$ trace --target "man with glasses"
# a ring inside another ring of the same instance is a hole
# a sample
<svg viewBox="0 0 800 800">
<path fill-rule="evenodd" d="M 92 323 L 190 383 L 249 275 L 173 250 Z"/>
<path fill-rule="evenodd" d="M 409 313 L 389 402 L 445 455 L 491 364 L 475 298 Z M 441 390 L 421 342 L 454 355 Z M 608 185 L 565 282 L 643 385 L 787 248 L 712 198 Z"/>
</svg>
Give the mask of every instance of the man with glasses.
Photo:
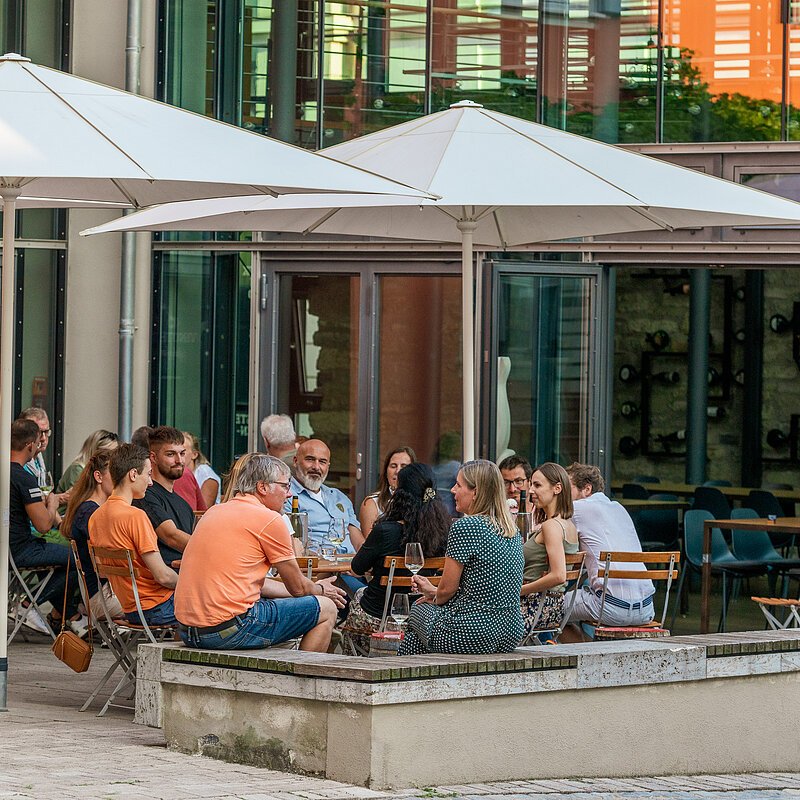
<svg viewBox="0 0 800 800">
<path fill-rule="evenodd" d="M 530 492 L 530 482 L 533 472 L 531 464 L 524 458 L 518 455 L 511 455 L 502 460 L 498 465 L 503 479 L 507 498 L 513 501 L 514 507 L 520 511 L 527 511 L 528 509 L 519 508 L 520 496 L 521 491 Z"/>
<path fill-rule="evenodd" d="M 24 409 L 17 419 L 31 420 L 36 423 L 39 429 L 39 437 L 37 441 L 37 450 L 33 457 L 25 464 L 25 469 L 34 475 L 40 488 L 48 487 L 48 471 L 44 459 L 43 453 L 47 449 L 52 433 L 48 416 L 44 409 L 34 406 Z"/>
<path fill-rule="evenodd" d="M 300 650 L 324 652 L 328 649 L 338 609 L 344 606 L 344 592 L 333 584 L 333 578 L 313 582 L 303 575 L 296 561 L 290 534 L 281 518 L 281 510 L 291 488 L 289 467 L 277 457 L 255 453 L 238 474 L 235 497 L 208 510 L 198 524 L 184 551 L 179 582 L 175 595 L 175 609 L 182 640 L 190 647 L 218 649 L 263 648 L 301 636 Z M 283 582 L 266 578 L 273 566 Z"/>
</svg>

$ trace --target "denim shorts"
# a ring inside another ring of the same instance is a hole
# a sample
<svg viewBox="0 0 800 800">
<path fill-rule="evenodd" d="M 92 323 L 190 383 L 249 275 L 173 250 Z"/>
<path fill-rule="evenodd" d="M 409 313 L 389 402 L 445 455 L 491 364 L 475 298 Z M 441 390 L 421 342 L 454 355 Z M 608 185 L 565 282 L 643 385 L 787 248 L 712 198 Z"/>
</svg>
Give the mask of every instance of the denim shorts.
<svg viewBox="0 0 800 800">
<path fill-rule="evenodd" d="M 273 600 L 261 599 L 245 613 L 237 617 L 230 627 L 218 632 L 204 634 L 191 627 L 179 629 L 182 640 L 189 646 L 200 648 L 217 649 L 242 649 L 265 648 L 303 635 L 318 624 L 320 609 L 316 595 Z"/>
<path fill-rule="evenodd" d="M 174 594 L 161 603 L 149 609 L 143 610 L 144 617 L 148 625 L 174 625 L 176 621 L 174 607 Z M 126 611 L 125 616 L 128 621 L 137 625 L 141 624 L 138 611 L 127 613 Z"/>
</svg>

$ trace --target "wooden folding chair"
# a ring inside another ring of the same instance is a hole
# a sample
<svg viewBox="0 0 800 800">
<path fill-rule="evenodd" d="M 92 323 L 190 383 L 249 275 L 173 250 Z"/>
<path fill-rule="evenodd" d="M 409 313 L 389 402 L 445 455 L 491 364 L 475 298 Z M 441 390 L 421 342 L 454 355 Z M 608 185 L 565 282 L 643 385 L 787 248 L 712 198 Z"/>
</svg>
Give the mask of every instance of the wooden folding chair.
<svg viewBox="0 0 800 800">
<path fill-rule="evenodd" d="M 540 603 L 533 621 L 531 633 L 526 636 L 520 646 L 533 646 L 539 644 L 538 637 L 541 633 L 553 631 L 552 638 L 556 640 L 560 636 L 573 608 L 578 592 L 581 587 L 582 580 L 585 570 L 585 560 L 586 554 L 583 550 L 573 554 L 564 554 L 567 568 L 566 577 L 566 582 L 573 585 L 565 591 L 564 613 L 557 628 L 545 628 L 539 629 L 537 626 L 543 610 L 543 604 L 548 591 L 539 593 Z"/>
<path fill-rule="evenodd" d="M 778 630 L 784 630 L 792 628 L 800 628 L 800 599 L 793 599 L 762 597 L 758 597 L 752 596 L 751 600 L 757 603 L 762 612 L 765 616 L 771 629 Z M 781 621 L 773 612 L 780 608 L 785 609 L 788 613 L 786 617 Z"/>
<path fill-rule="evenodd" d="M 637 638 L 658 638 L 670 636 L 670 631 L 664 628 L 672 582 L 679 576 L 676 566 L 680 560 L 680 551 L 638 552 L 603 551 L 599 555 L 598 577 L 603 580 L 600 611 L 597 622 L 588 622 L 595 627 L 595 639 L 601 640 Z M 636 626 L 609 626 L 601 624 L 608 594 L 608 583 L 609 579 L 628 580 L 667 580 L 663 611 L 660 620 Z M 668 564 L 667 569 L 639 569 L 631 570 L 616 568 L 611 566 L 618 563 Z"/>
<path fill-rule="evenodd" d="M 30 608 L 34 609 L 44 621 L 53 640 L 55 640 L 55 634 L 47 621 L 47 618 L 38 605 L 38 601 L 55 572 L 56 566 L 43 565 L 45 566 L 17 567 L 12 554 L 9 550 L 9 583 L 8 587 L 9 609 L 14 609 L 13 620 L 13 626 L 7 638 L 7 645 L 11 643 L 17 633 L 21 631 L 26 616 Z M 30 605 L 24 607 L 23 602 L 27 599 Z M 27 639 L 23 631 L 23 638 Z"/>
<path fill-rule="evenodd" d="M 385 629 L 392 592 L 394 586 L 411 587 L 412 573 L 404 567 L 404 556 L 388 556 L 384 558 L 384 567 L 390 570 L 388 574 L 381 577 L 380 585 L 386 588 L 386 596 L 379 631 L 384 631 Z M 350 628 L 345 625 L 340 629 L 342 633 L 342 649 L 346 654 L 365 657 L 369 655 L 368 647 L 364 647 L 359 640 L 370 635 L 363 630 Z M 439 574 L 444 568 L 444 558 L 426 558 L 424 570 L 436 570 Z M 442 574 L 426 575 L 434 585 L 438 585 Z M 404 574 L 396 574 L 399 569 Z"/>
<path fill-rule="evenodd" d="M 148 625 L 141 604 L 136 580 L 141 573 L 134 563 L 134 554 L 133 550 L 98 547 L 90 545 L 89 551 L 98 579 L 109 579 L 113 576 L 131 579 L 132 591 L 140 624 L 136 624 L 129 622 L 119 623 L 112 618 L 101 592 L 100 597 L 103 613 L 113 647 L 113 652 L 119 655 L 119 665 L 124 673 L 97 716 L 103 716 L 110 706 L 128 708 L 129 706 L 114 702 L 117 696 L 127 689 L 129 700 L 135 693 L 137 646 L 143 638 L 155 644 L 168 637 L 172 637 L 177 629 L 176 625 Z"/>
</svg>

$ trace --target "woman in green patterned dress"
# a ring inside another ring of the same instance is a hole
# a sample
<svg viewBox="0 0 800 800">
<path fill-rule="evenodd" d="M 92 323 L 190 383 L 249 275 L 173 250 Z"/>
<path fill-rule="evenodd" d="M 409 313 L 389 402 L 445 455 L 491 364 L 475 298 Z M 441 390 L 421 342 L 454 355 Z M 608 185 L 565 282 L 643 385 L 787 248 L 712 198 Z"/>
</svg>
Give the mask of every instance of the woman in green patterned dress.
<svg viewBox="0 0 800 800">
<path fill-rule="evenodd" d="M 517 647 L 524 633 L 520 604 L 523 564 L 522 542 L 508 509 L 501 473 L 494 463 L 482 459 L 463 463 L 452 490 L 457 510 L 465 515 L 453 523 L 449 533 L 443 573 L 437 588 L 424 576 L 414 576 L 413 585 L 423 596 L 412 608 L 400 656 L 435 652 L 487 654 L 509 652 Z"/>
</svg>

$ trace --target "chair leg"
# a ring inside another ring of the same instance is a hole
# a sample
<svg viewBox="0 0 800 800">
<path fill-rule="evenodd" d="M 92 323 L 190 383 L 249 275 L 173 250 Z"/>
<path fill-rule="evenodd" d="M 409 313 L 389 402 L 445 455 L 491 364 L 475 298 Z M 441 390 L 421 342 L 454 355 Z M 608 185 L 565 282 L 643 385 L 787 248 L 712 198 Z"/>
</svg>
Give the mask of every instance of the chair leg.
<svg viewBox="0 0 800 800">
<path fill-rule="evenodd" d="M 687 571 L 684 567 L 680 574 L 679 581 L 676 593 L 676 597 L 669 627 L 671 631 L 674 627 L 676 617 L 682 602 L 682 592 Z"/>
<path fill-rule="evenodd" d="M 723 571 L 722 574 L 722 605 L 719 624 L 718 625 L 718 632 L 724 632 L 726 628 L 727 604 L 727 597 L 728 593 L 727 582 L 727 573 Z"/>
</svg>

